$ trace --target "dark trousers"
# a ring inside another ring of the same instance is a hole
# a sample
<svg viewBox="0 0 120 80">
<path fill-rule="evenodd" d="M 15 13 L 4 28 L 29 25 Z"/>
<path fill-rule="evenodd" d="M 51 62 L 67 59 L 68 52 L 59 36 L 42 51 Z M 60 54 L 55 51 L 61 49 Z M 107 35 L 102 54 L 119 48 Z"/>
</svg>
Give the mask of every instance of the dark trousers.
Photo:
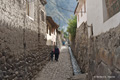
<svg viewBox="0 0 120 80">
<path fill-rule="evenodd" d="M 57 52 L 55 55 L 55 60 L 58 61 L 59 55 Z"/>
<path fill-rule="evenodd" d="M 53 55 L 51 55 L 51 59 L 53 62 Z"/>
</svg>

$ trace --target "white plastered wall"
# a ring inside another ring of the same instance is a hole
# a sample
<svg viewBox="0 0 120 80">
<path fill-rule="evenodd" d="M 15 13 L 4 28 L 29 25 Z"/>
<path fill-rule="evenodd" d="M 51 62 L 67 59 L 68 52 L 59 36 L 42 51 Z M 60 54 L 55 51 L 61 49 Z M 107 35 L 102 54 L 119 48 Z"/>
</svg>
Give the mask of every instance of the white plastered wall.
<svg viewBox="0 0 120 80">
<path fill-rule="evenodd" d="M 92 23 L 93 27 L 93 35 L 95 36 L 101 34 L 102 32 L 106 32 L 107 31 L 111 28 L 117 27 L 119 25 L 120 21 L 120 12 L 119 12 L 112 17 L 105 21 L 104 20 L 105 12 L 103 12 L 105 9 L 104 5 L 103 7 L 104 3 L 103 5 L 104 1 L 105 0 L 96 0 L 98 1 L 94 0 L 87 0 L 87 23 L 89 27 Z"/>
</svg>

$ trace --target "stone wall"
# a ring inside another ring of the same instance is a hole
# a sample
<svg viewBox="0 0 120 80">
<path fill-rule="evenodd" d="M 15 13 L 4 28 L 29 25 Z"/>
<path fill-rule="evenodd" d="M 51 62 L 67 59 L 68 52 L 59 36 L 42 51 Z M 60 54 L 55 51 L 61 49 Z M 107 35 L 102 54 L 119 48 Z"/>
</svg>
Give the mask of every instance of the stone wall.
<svg viewBox="0 0 120 80">
<path fill-rule="evenodd" d="M 94 37 L 91 37 L 89 43 L 90 43 L 89 50 L 90 48 L 89 55 L 89 78 L 88 76 L 89 80 L 119 80 L 120 80 L 120 24 L 118 27 L 111 29 L 107 32 Z M 100 78 L 101 76 L 101 79 Z"/>
<path fill-rule="evenodd" d="M 39 49 L 35 50 L 37 49 L 34 49 L 30 51 L 29 50 L 29 54 L 22 54 L 18 57 L 20 58 L 16 58 L 13 54 L 9 54 L 3 53 L 0 52 L 0 80 L 31 80 L 45 65 L 50 59 L 50 53 L 52 49 L 53 51 L 53 47 L 51 46 L 40 46 Z"/>
<path fill-rule="evenodd" d="M 88 38 L 87 26 L 86 23 L 83 23 L 78 29 L 77 27 L 75 43 L 75 47 L 74 54 L 77 60 L 82 72 L 84 73 L 88 73 L 87 80 L 120 80 L 120 25 L 117 27 L 109 30 L 108 32 L 100 34 L 101 35 L 95 36 L 90 36 L 92 37 Z"/>
<path fill-rule="evenodd" d="M 80 27 L 78 29 L 77 27 L 76 34 L 75 43 L 75 47 L 74 51 L 73 51 L 76 58 L 81 69 L 81 70 L 83 73 L 88 71 L 88 61 L 89 63 L 88 56 L 88 34 L 87 27 L 86 23 L 82 23 Z"/>
<path fill-rule="evenodd" d="M 34 0 L 34 20 L 30 19 L 28 15 L 27 17 L 26 10 L 26 0 L 0 0 L 0 31 L 0 52 L 5 52 L 7 49 L 10 54 L 17 54 L 19 57 L 19 54 L 23 53 L 24 49 L 24 48 L 28 51 L 32 49 L 34 49 L 38 47 L 38 44 L 46 44 L 46 38 L 45 40 L 46 32 L 46 22 L 45 24 L 46 20 L 45 22 L 41 21 L 41 16 L 39 13 L 39 18 L 38 15 L 38 11 L 41 12 L 42 9 L 45 13 L 45 8 L 40 2 L 40 0 Z M 40 7 L 39 9 L 37 8 Z M 40 22 L 37 21 L 39 20 Z M 46 16 L 46 13 L 45 14 Z"/>
<path fill-rule="evenodd" d="M 53 50 L 52 47 L 45 46 L 46 42 L 45 36 L 46 34 L 46 20 L 45 22 L 41 21 L 41 16 L 38 12 L 39 11 L 40 13 L 42 9 L 45 13 L 45 8 L 40 2 L 40 0 L 34 0 L 34 20 L 30 19 L 31 18 L 27 15 L 26 14 L 26 0 L 0 0 L 0 80 L 22 80 L 30 80 L 44 65 L 47 61 L 48 60 L 50 51 Z M 40 7 L 39 9 L 37 8 Z M 46 17 L 46 12 L 45 15 Z M 39 16 L 37 15 L 39 14 Z"/>
</svg>

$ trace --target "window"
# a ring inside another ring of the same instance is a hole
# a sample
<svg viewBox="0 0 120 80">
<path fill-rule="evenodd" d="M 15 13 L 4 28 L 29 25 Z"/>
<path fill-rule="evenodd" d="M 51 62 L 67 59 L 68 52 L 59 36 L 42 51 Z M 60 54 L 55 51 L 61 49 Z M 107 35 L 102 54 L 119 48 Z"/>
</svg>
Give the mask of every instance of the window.
<svg viewBox="0 0 120 80">
<path fill-rule="evenodd" d="M 120 11 L 120 0 L 104 0 L 106 1 L 106 5 L 109 15 L 109 17 L 111 17 Z"/>
<path fill-rule="evenodd" d="M 86 1 L 84 1 L 84 11 L 86 14 Z"/>
<path fill-rule="evenodd" d="M 51 28 L 49 28 L 49 35 L 51 35 Z"/>
<path fill-rule="evenodd" d="M 52 27 L 51 31 L 53 35 L 54 32 L 54 29 Z"/>
<path fill-rule="evenodd" d="M 116 14 L 120 11 L 120 0 L 103 0 L 103 4 L 102 2 L 103 6 L 103 18 L 104 20 L 102 21 L 106 21 L 107 20 Z"/>
<path fill-rule="evenodd" d="M 91 34 L 93 37 L 93 25 L 91 25 Z"/>
<path fill-rule="evenodd" d="M 41 18 L 43 22 L 44 20 L 44 13 L 45 12 L 41 11 Z"/>
<path fill-rule="evenodd" d="M 27 0 L 26 1 L 26 5 L 27 11 L 27 15 L 33 19 L 34 19 L 34 1 L 31 1 L 31 2 Z"/>
</svg>

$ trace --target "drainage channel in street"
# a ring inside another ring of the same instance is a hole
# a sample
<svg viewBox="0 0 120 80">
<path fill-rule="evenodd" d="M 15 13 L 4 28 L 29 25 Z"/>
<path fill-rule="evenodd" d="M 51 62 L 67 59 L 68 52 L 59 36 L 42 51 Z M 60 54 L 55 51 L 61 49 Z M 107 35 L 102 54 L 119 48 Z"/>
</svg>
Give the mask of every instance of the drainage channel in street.
<svg viewBox="0 0 120 80">
<path fill-rule="evenodd" d="M 74 56 L 70 47 L 69 46 L 69 51 L 71 59 L 71 61 L 73 69 L 73 73 L 74 75 L 81 74 L 81 70 L 80 69 Z"/>
</svg>

